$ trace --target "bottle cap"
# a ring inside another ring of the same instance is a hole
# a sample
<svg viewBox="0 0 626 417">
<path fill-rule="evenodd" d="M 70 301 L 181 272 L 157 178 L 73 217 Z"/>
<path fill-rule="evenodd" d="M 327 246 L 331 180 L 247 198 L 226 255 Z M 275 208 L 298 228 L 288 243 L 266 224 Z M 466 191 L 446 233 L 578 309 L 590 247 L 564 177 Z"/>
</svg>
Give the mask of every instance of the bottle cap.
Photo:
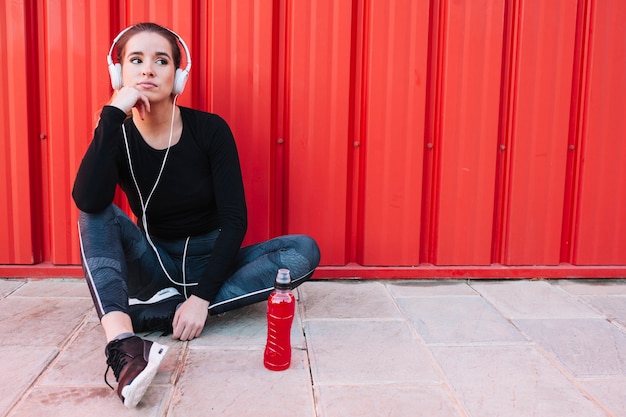
<svg viewBox="0 0 626 417">
<path fill-rule="evenodd" d="M 291 282 L 290 273 L 288 269 L 279 269 L 275 282 L 275 287 L 279 289 L 291 289 Z"/>
</svg>

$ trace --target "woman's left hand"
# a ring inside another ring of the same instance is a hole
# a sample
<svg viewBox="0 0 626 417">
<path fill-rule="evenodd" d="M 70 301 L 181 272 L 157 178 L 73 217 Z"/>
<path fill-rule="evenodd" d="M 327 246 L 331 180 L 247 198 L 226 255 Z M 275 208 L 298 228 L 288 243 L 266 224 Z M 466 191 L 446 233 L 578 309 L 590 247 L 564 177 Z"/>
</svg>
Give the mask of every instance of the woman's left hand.
<svg viewBox="0 0 626 417">
<path fill-rule="evenodd" d="M 179 307 L 175 314 L 173 322 L 173 332 L 172 337 L 182 341 L 191 340 L 200 336 L 205 325 L 208 313 L 209 302 L 199 297 L 192 295 Z"/>
</svg>

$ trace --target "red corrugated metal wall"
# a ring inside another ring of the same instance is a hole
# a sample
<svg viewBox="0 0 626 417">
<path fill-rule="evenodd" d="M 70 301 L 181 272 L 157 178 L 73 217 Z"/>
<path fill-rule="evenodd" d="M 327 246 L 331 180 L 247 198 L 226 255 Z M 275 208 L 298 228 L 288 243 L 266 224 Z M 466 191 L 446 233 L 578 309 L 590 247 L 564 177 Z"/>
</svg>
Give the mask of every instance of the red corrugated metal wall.
<svg viewBox="0 0 626 417">
<path fill-rule="evenodd" d="M 193 60 L 190 80 L 178 103 L 218 113 L 232 126 L 241 154 L 250 215 L 249 244 L 282 233 L 310 233 L 321 245 L 323 266 L 316 276 L 415 277 L 626 276 L 626 35 L 626 4 L 620 0 L 312 0 L 42 1 L 3 1 L 0 10 L 0 50 L 5 62 L 0 79 L 1 159 L 5 171 L 0 186 L 0 276 L 80 275 L 75 210 L 70 194 L 74 176 L 110 87 L 105 59 L 112 38 L 127 25 L 149 19 L 176 30 L 190 47 Z"/>
</svg>

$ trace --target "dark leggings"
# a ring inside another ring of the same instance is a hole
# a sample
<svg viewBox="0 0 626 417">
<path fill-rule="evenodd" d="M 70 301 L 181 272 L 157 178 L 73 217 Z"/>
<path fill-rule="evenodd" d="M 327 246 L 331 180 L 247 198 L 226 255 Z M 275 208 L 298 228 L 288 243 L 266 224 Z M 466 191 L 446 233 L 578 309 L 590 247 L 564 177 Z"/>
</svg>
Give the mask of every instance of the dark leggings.
<svg viewBox="0 0 626 417">
<path fill-rule="evenodd" d="M 190 295 L 194 284 L 200 277 L 209 258 L 219 230 L 207 234 L 174 241 L 162 241 L 152 238 L 159 253 L 163 267 L 143 232 L 138 227 L 124 212 L 113 204 L 101 212 L 93 214 L 81 212 L 79 218 L 80 242 L 83 268 L 99 318 L 111 311 L 127 312 L 129 298 L 148 299 L 162 288 L 175 287 L 185 296 Z M 209 308 L 211 316 L 267 299 L 272 289 L 277 270 L 281 268 L 289 268 L 294 288 L 310 278 L 320 259 L 319 248 L 312 238 L 304 235 L 286 235 L 240 249 L 232 274 L 221 286 L 217 295 Z M 170 278 L 163 271 L 164 266 Z"/>
</svg>

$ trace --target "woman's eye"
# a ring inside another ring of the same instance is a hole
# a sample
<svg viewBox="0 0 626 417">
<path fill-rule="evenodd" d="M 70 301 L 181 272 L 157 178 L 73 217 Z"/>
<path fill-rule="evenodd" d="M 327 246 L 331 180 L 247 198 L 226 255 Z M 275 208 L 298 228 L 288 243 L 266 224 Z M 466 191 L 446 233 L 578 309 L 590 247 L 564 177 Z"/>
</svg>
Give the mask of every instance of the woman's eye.
<svg viewBox="0 0 626 417">
<path fill-rule="evenodd" d="M 141 59 L 137 57 L 132 57 L 131 59 L 130 57 L 130 62 L 134 64 L 138 64 L 142 63 Z"/>
<path fill-rule="evenodd" d="M 162 65 L 167 65 L 168 63 L 168 61 L 167 60 L 163 58 L 160 58 L 156 60 L 156 63 Z"/>
</svg>

